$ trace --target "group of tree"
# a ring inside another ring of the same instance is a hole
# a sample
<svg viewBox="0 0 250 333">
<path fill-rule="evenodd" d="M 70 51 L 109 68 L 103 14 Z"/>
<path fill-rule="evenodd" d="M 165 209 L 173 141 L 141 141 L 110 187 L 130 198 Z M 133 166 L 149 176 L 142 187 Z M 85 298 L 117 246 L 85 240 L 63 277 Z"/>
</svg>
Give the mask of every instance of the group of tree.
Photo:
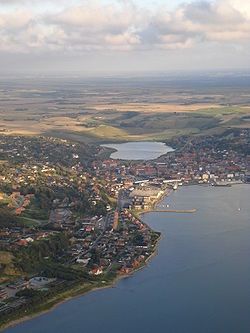
<svg viewBox="0 0 250 333">
<path fill-rule="evenodd" d="M 0 228 L 7 227 L 14 227 L 20 224 L 17 217 L 16 216 L 13 211 L 6 206 L 1 206 L 0 209 Z"/>
<path fill-rule="evenodd" d="M 44 240 L 35 241 L 27 246 L 22 248 L 17 251 L 15 255 L 16 259 L 16 265 L 24 272 L 28 273 L 32 273 L 41 272 L 44 268 L 48 259 L 53 262 L 53 261 L 57 261 L 60 256 L 64 254 L 64 252 L 68 249 L 69 243 L 69 236 L 61 232 Z"/>
</svg>

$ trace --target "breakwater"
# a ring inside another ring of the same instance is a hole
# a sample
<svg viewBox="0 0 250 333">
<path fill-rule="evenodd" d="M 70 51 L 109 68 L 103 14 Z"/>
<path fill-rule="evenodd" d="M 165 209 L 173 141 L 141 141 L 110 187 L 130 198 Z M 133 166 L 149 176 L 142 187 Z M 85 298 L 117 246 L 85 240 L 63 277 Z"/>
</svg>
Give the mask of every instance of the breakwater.
<svg viewBox="0 0 250 333">
<path fill-rule="evenodd" d="M 178 209 L 151 209 L 153 210 L 148 210 L 143 213 L 147 213 L 155 212 L 160 213 L 184 213 L 182 214 L 189 213 L 193 213 L 197 212 L 197 209 L 182 209 L 184 210 Z"/>
</svg>

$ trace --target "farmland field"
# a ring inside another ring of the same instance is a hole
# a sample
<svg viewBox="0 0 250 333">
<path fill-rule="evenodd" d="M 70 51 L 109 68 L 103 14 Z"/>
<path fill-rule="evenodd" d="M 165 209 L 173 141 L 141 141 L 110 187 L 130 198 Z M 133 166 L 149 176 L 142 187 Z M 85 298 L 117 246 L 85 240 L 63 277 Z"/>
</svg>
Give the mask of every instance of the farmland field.
<svg viewBox="0 0 250 333">
<path fill-rule="evenodd" d="M 0 83 L 0 131 L 5 134 L 38 135 L 53 136 L 87 142 L 159 140 L 165 140 L 175 136 L 186 134 L 198 135 L 221 132 L 230 127 L 250 128 L 250 96 L 249 79 L 239 77 L 237 82 L 230 82 L 229 86 L 224 78 L 215 78 L 211 89 L 211 78 L 191 77 L 182 81 L 174 78 L 122 79 L 69 79 L 31 79 L 20 80 L 2 79 Z"/>
</svg>

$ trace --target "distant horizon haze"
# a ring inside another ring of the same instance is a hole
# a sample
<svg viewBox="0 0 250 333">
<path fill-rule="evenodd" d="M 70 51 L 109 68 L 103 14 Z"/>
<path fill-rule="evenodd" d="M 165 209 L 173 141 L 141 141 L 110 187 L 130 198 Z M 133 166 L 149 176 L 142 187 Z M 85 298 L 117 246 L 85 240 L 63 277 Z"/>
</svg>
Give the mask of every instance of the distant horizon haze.
<svg viewBox="0 0 250 333">
<path fill-rule="evenodd" d="M 84 80 L 92 79 L 99 80 L 116 80 L 136 79 L 169 80 L 173 80 L 197 79 L 201 78 L 202 80 L 206 79 L 208 80 L 213 79 L 236 78 L 241 79 L 246 78 L 250 78 L 250 69 L 239 68 L 227 69 L 218 68 L 198 70 L 188 70 L 184 69 L 176 70 L 156 70 L 118 71 L 111 71 L 105 70 L 101 71 L 83 70 L 74 71 L 72 70 L 65 71 L 61 70 L 55 71 L 35 71 L 19 70 L 19 71 L 0 68 L 0 81 L 7 79 L 31 79 L 35 78 L 44 79 L 51 79 L 64 78 Z"/>
</svg>

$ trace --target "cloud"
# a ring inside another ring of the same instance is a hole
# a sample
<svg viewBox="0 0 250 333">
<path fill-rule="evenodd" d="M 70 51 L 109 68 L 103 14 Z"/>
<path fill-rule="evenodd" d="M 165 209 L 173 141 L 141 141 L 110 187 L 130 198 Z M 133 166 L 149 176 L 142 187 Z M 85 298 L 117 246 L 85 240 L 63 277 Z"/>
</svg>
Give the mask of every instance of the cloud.
<svg viewBox="0 0 250 333">
<path fill-rule="evenodd" d="M 0 5 L 6 3 L 16 3 L 13 9 L 0 13 L 0 50 L 15 53 L 24 52 L 53 52 L 60 51 L 77 54 L 82 52 L 107 50 L 120 51 L 163 49 L 174 50 L 192 48 L 203 43 L 210 44 L 230 45 L 243 48 L 249 46 L 250 24 L 250 6 L 248 0 L 218 0 L 213 2 L 203 1 L 197 1 L 189 3 L 184 3 L 174 10 L 170 10 L 162 6 L 154 9 L 148 9 L 136 6 L 132 1 L 117 1 L 112 4 L 105 4 L 99 1 L 81 1 L 80 6 L 73 2 L 69 5 L 60 9 L 51 9 L 38 11 L 33 8 L 30 1 L 0 0 Z M 24 8 L 21 3 L 26 3 Z"/>
</svg>

